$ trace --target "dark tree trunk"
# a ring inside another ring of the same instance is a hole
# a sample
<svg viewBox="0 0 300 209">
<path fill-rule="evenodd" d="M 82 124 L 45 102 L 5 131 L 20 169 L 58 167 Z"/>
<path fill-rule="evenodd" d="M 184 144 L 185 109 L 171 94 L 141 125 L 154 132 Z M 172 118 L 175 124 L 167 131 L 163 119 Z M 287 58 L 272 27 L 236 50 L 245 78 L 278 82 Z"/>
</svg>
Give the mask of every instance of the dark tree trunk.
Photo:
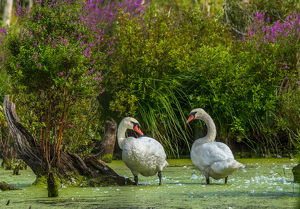
<svg viewBox="0 0 300 209">
<path fill-rule="evenodd" d="M 9 148 L 9 137 L 10 135 L 8 129 L 7 131 L 7 135 L 4 142 L 4 139 L 3 141 L 2 134 L 2 130 L 1 132 L 0 147 L 0 157 L 4 159 L 7 158 L 8 158 Z"/>
<path fill-rule="evenodd" d="M 9 95 L 6 95 L 4 101 L 3 107 L 7 125 L 10 130 L 17 150 L 20 158 L 31 168 L 36 175 L 48 175 L 49 172 L 47 164 L 43 158 L 41 158 L 41 146 L 39 142 L 27 131 L 21 123 L 15 111 L 15 104 L 9 101 Z M 56 165 L 55 169 L 57 174 L 59 178 L 68 178 L 68 173 L 74 172 L 79 174 L 79 175 L 93 178 L 104 177 L 112 177 L 115 181 L 120 182 L 119 185 L 132 184 L 130 180 L 120 176 L 111 169 L 104 161 L 98 160 L 94 157 L 87 157 L 83 160 L 81 157 L 76 154 L 72 154 L 63 152 L 60 152 L 60 164 Z M 50 155 L 52 160 L 55 154 L 53 147 L 51 147 Z"/>
<path fill-rule="evenodd" d="M 14 165 L 16 161 L 17 157 L 17 152 L 14 148 L 14 144 L 13 140 L 10 139 L 10 131 L 7 127 L 6 130 L 6 135 L 5 140 L 3 139 L 2 134 L 2 130 L 0 127 L 0 158 L 4 159 L 3 160 L 1 166 L 5 168 L 6 170 L 10 170 L 14 169 L 15 166 Z"/>
</svg>

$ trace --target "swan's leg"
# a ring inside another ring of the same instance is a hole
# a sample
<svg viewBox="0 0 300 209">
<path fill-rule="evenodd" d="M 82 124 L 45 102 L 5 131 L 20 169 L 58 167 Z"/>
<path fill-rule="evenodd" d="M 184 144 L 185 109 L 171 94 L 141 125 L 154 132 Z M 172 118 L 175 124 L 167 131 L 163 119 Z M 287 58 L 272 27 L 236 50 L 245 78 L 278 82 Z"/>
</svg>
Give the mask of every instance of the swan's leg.
<svg viewBox="0 0 300 209">
<path fill-rule="evenodd" d="M 159 185 L 163 184 L 161 182 L 161 176 L 162 178 L 161 172 L 158 172 L 159 181 Z"/>
<path fill-rule="evenodd" d="M 206 178 L 206 183 L 209 184 L 210 184 L 209 177 Z"/>
<path fill-rule="evenodd" d="M 138 176 L 136 175 L 134 175 L 134 180 L 137 186 L 138 186 Z"/>
<path fill-rule="evenodd" d="M 227 184 L 227 181 L 228 177 L 229 176 L 225 177 L 225 184 Z"/>
</svg>

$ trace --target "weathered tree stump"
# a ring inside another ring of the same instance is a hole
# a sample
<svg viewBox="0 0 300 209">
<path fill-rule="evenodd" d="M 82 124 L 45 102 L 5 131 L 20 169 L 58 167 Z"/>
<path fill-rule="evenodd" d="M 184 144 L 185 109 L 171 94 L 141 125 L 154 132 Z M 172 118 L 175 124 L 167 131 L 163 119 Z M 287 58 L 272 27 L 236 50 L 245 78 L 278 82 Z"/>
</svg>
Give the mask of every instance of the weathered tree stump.
<svg viewBox="0 0 300 209">
<path fill-rule="evenodd" d="M 55 180 L 54 176 L 52 171 L 50 171 L 47 179 L 48 195 L 48 197 L 58 197 L 58 188 L 56 183 Z"/>
<path fill-rule="evenodd" d="M 14 142 L 20 158 L 30 167 L 37 176 L 48 176 L 49 168 L 45 159 L 41 157 L 43 152 L 42 153 L 40 142 L 29 133 L 20 122 L 15 110 L 15 104 L 9 101 L 9 95 L 6 95 L 4 101 L 3 108 L 8 128 L 10 129 Z M 61 179 L 70 179 L 70 174 L 75 173 L 88 178 L 96 178 L 105 176 L 109 176 L 115 178 L 117 182 L 124 183 L 118 185 L 133 184 L 130 180 L 120 176 L 116 173 L 108 166 L 103 161 L 99 160 L 94 157 L 89 157 L 84 159 L 76 154 L 67 153 L 60 151 L 60 163 L 52 167 L 56 172 L 57 176 Z M 54 150 L 54 146 L 50 146 L 50 158 L 53 159 L 54 155 L 57 155 Z"/>
<path fill-rule="evenodd" d="M 115 145 L 116 141 L 117 133 L 117 124 L 112 118 L 111 121 L 106 121 L 105 124 L 105 134 L 101 142 L 99 143 L 95 142 L 97 141 L 95 139 L 94 142 L 96 145 L 94 148 L 92 153 L 97 154 L 95 153 L 100 153 L 100 156 L 103 161 L 107 163 L 110 163 L 112 160 Z"/>
</svg>

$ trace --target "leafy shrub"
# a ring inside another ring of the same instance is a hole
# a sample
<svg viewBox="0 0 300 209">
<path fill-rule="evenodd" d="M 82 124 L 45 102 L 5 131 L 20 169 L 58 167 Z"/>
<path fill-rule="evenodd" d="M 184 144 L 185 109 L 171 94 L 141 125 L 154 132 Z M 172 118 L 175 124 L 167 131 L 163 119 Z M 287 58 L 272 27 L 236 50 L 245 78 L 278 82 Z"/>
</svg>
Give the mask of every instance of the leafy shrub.
<svg viewBox="0 0 300 209">
<path fill-rule="evenodd" d="M 184 93 L 179 86 L 181 85 L 176 76 L 189 72 L 195 61 L 190 57 L 200 48 L 204 45 L 213 46 L 220 44 L 230 44 L 230 34 L 226 32 L 226 28 L 220 24 L 214 19 L 207 17 L 203 17 L 199 9 L 192 12 L 186 11 L 169 13 L 158 13 L 158 8 L 154 5 L 145 10 L 141 17 L 131 18 L 129 14 L 121 11 L 117 27 L 118 35 L 116 36 L 117 46 L 114 53 L 110 58 L 112 63 L 106 76 L 105 85 L 108 87 L 106 92 L 107 96 L 106 98 L 110 98 L 109 106 L 103 107 L 102 112 L 114 111 L 120 119 L 125 116 L 132 116 L 137 118 L 142 125 L 142 128 L 145 133 L 158 139 L 165 147 L 169 156 L 177 156 L 183 151 L 177 148 L 182 145 L 188 150 L 189 145 L 187 136 L 183 128 L 183 122 L 186 117 L 182 111 L 182 105 L 186 105 L 187 98 L 184 98 Z"/>
<path fill-rule="evenodd" d="M 275 116 L 281 112 L 281 108 L 276 92 L 286 84 L 283 82 L 285 76 L 296 79 L 299 77 L 297 69 L 299 44 L 298 38 L 299 28 L 298 14 L 294 13 L 286 18 L 285 22 L 278 21 L 272 24 L 263 14 L 256 13 L 255 22 L 249 26 L 249 34 L 240 41 L 236 42 L 230 47 L 225 47 L 221 45 L 214 48 L 208 47 L 203 47 L 194 56 L 197 62 L 191 73 L 187 73 L 189 77 L 184 81 L 186 89 L 189 89 L 192 106 L 205 108 L 210 113 L 217 123 L 221 134 L 219 138 L 228 143 L 231 137 L 238 141 L 243 141 L 253 149 L 265 149 L 261 152 L 267 152 L 269 151 L 278 152 L 278 147 L 285 148 L 290 144 L 289 138 L 281 139 L 280 131 L 288 127 L 279 123 L 280 118 Z"/>
<path fill-rule="evenodd" d="M 17 12 L 21 19 L 22 31 L 14 31 L 13 27 L 6 30 L 1 29 L 4 52 L 2 66 L 13 82 L 13 90 L 17 97 L 18 105 L 23 105 L 28 108 L 26 121 L 23 121 L 37 138 L 41 140 L 43 146 L 49 149 L 51 143 L 59 153 L 62 143 L 75 145 L 80 142 L 87 143 L 88 135 L 93 127 L 91 123 L 98 117 L 95 112 L 97 103 L 95 99 L 98 94 L 102 94 L 106 90 L 102 84 L 102 70 L 106 68 L 106 59 L 113 51 L 115 38 L 108 35 L 118 14 L 110 13 L 123 3 L 123 8 L 130 12 L 138 12 L 141 1 L 112 2 L 104 4 L 91 1 L 59 1 L 38 1 L 30 11 L 19 6 Z M 45 158 L 49 164 L 49 151 L 45 151 Z M 68 139 L 63 141 L 64 137 Z"/>
</svg>

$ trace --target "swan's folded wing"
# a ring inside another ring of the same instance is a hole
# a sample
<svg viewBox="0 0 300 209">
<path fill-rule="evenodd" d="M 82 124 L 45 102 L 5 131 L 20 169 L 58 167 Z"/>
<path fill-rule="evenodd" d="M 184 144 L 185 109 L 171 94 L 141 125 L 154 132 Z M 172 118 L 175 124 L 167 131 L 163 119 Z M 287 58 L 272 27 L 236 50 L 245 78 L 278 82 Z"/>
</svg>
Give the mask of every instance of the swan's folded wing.
<svg viewBox="0 0 300 209">
<path fill-rule="evenodd" d="M 199 148 L 195 154 L 199 156 L 199 160 L 200 160 L 202 165 L 210 165 L 214 163 L 219 161 L 223 161 L 228 159 L 231 158 L 231 155 L 229 155 L 222 148 L 217 144 L 213 142 L 211 143 L 206 143 L 200 146 L 199 147 Z"/>
<path fill-rule="evenodd" d="M 230 149 L 227 145 L 221 142 L 214 142 L 212 143 L 216 143 L 219 148 L 221 149 L 227 154 L 228 158 L 230 158 L 234 159 L 234 157 L 231 150 Z"/>
<path fill-rule="evenodd" d="M 145 149 L 145 153 L 154 155 L 155 156 L 160 157 L 166 159 L 166 154 L 162 145 L 156 140 L 152 138 L 148 137 L 140 137 L 136 139 L 143 144 L 143 148 Z"/>
</svg>

